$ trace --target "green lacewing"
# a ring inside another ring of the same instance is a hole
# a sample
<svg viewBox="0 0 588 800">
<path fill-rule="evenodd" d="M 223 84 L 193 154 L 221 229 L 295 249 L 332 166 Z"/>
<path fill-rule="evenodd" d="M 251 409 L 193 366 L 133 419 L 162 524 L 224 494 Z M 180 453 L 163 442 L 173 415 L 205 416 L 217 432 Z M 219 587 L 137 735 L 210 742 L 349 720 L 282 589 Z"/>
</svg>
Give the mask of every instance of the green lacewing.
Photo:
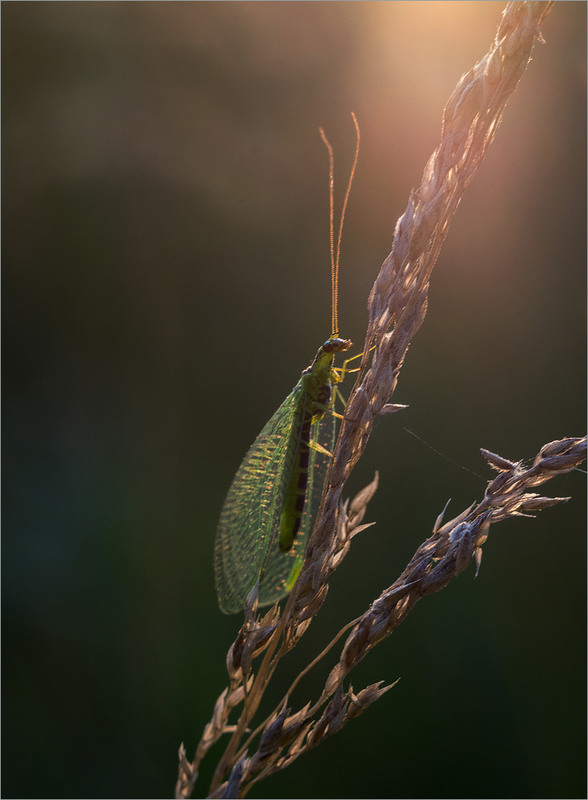
<svg viewBox="0 0 588 800">
<path fill-rule="evenodd" d="M 336 369 L 333 365 L 335 354 L 350 349 L 352 341 L 339 337 L 337 310 L 340 247 L 344 217 L 358 158 L 360 135 L 356 117 L 352 114 L 356 132 L 356 150 L 341 213 L 336 253 L 334 247 L 334 160 L 332 148 L 323 130 L 319 129 L 329 155 L 329 199 L 332 306 L 332 334 L 319 349 L 312 363 L 302 374 L 297 384 L 264 427 L 245 456 L 232 482 L 224 502 L 217 529 L 215 547 L 215 579 L 220 610 L 229 614 L 241 611 L 252 588 L 259 578 L 259 601 L 261 605 L 273 603 L 290 593 L 301 568 L 308 539 L 312 531 L 335 438 L 335 423 L 333 386 L 341 380 L 346 368 Z"/>
</svg>

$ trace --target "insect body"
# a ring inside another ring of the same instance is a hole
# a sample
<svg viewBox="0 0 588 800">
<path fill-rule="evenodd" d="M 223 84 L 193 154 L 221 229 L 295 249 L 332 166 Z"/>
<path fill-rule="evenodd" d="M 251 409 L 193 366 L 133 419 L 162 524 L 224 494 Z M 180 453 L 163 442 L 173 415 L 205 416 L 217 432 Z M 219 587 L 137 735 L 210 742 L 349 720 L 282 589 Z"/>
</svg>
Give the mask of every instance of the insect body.
<svg viewBox="0 0 588 800">
<path fill-rule="evenodd" d="M 330 174 L 330 221 L 332 296 L 332 335 L 319 349 L 313 362 L 302 374 L 295 387 L 265 426 L 243 459 L 226 496 L 218 525 L 215 546 L 215 577 L 220 609 L 225 613 L 235 613 L 243 609 L 247 596 L 259 578 L 259 604 L 273 603 L 289 593 L 298 576 L 320 501 L 329 457 L 334 445 L 335 423 L 332 386 L 340 381 L 345 370 L 337 370 L 333 365 L 335 354 L 350 349 L 352 342 L 338 336 L 337 315 L 338 266 L 343 219 L 358 156 L 359 130 L 353 115 L 357 133 L 357 148 L 343 206 L 335 256 L 333 244 L 333 158 L 332 149 L 322 130 L 321 135 L 329 151 Z"/>
<path fill-rule="evenodd" d="M 313 446 L 312 431 L 313 425 L 317 428 L 325 413 L 331 407 L 332 393 L 332 382 L 338 382 L 338 375 L 332 368 L 334 353 L 350 349 L 352 341 L 337 337 L 330 339 L 321 346 L 311 366 L 304 371 L 297 387 L 300 394 L 299 407 L 295 413 L 297 430 L 293 431 L 292 441 L 298 443 L 291 475 L 286 491 L 281 518 L 279 545 L 282 552 L 289 551 L 299 530 L 303 511 L 309 478 L 310 465 L 310 451 Z"/>
</svg>

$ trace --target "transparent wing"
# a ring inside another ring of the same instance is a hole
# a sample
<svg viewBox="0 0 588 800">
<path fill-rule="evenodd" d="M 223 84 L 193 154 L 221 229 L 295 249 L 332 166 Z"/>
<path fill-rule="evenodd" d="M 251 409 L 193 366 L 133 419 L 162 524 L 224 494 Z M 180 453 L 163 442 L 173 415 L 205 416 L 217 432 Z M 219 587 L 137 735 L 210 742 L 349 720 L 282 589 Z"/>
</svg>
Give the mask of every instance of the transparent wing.
<svg viewBox="0 0 588 800">
<path fill-rule="evenodd" d="M 267 604 L 275 602 L 288 594 L 291 590 L 297 578 L 302 565 L 308 540 L 312 532 L 321 500 L 324 482 L 330 461 L 328 456 L 311 447 L 309 457 L 309 473 L 305 504 L 299 531 L 290 550 L 285 553 L 280 551 L 278 537 L 274 539 L 270 546 L 268 561 L 260 587 L 260 604 Z M 335 443 L 336 421 L 332 414 L 328 413 L 319 421 L 314 423 L 311 430 L 311 441 L 317 442 L 332 454 Z"/>
<path fill-rule="evenodd" d="M 225 613 L 235 613 L 242 610 L 247 596 L 267 561 L 272 546 L 278 547 L 280 519 L 286 490 L 294 462 L 304 407 L 305 395 L 302 379 L 267 423 L 245 456 L 231 484 L 223 506 L 217 530 L 215 546 L 215 578 L 220 608 Z"/>
</svg>

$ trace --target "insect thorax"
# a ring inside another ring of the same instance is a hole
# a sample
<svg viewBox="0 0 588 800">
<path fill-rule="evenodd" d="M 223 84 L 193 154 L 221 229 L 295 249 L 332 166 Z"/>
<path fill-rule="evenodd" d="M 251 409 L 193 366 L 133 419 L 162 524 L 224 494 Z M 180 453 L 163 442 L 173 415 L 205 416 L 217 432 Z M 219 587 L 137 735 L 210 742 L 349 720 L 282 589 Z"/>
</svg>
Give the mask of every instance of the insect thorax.
<svg viewBox="0 0 588 800">
<path fill-rule="evenodd" d="M 331 381 L 332 367 L 335 353 L 347 350 L 352 346 L 351 340 L 336 337 L 332 337 L 320 347 L 314 360 L 306 372 L 310 372 L 318 377 L 323 384 Z"/>
<path fill-rule="evenodd" d="M 306 399 L 306 415 L 313 419 L 320 418 L 331 404 L 331 384 L 334 379 L 333 364 L 335 353 L 349 349 L 352 345 L 351 340 L 331 336 L 319 349 L 312 364 L 304 371 L 303 376 Z"/>
</svg>

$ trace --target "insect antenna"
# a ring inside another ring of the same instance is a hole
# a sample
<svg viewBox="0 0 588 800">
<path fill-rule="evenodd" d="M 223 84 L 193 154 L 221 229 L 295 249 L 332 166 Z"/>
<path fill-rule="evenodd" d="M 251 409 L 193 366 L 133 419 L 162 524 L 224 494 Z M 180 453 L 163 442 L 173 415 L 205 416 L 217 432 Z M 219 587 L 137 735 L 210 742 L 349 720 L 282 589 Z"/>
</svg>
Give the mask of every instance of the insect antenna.
<svg viewBox="0 0 588 800">
<path fill-rule="evenodd" d="M 332 287 L 332 338 L 338 337 L 338 288 L 339 266 L 341 243 L 344 220 L 348 201 L 358 159 L 360 142 L 360 132 L 355 113 L 351 113 L 356 132 L 356 146 L 354 159 L 350 174 L 342 208 L 337 240 L 337 247 L 335 253 L 334 240 L 334 158 L 333 149 L 322 127 L 318 130 L 327 149 L 329 158 L 329 217 L 330 251 Z"/>
</svg>

